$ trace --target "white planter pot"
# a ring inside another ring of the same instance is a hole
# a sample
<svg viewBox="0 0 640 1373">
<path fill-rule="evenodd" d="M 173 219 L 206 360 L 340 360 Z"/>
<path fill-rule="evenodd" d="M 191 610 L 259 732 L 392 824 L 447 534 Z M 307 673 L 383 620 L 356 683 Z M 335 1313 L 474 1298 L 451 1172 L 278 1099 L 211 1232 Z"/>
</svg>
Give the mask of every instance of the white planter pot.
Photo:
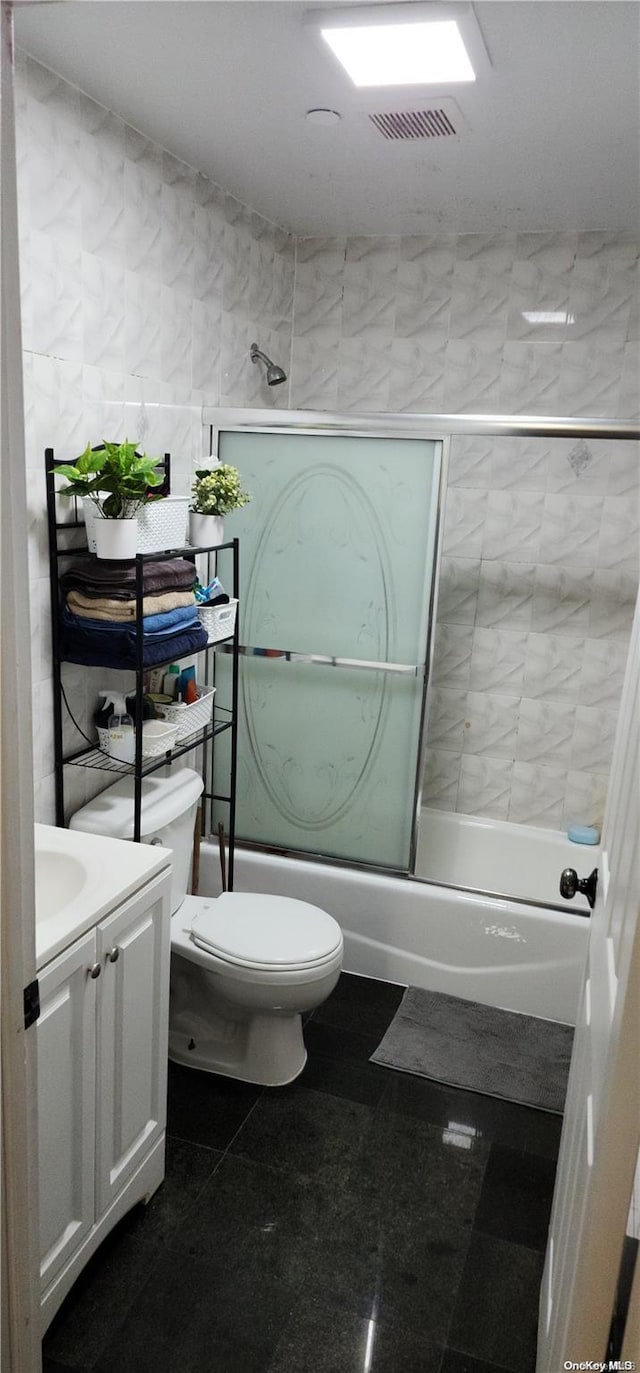
<svg viewBox="0 0 640 1373">
<path fill-rule="evenodd" d="M 90 552 L 96 553 L 95 524 L 101 517 L 95 502 L 89 497 L 83 497 L 80 504 L 86 527 L 87 541 L 87 545 Z M 99 493 L 100 499 L 106 499 L 108 493 Z"/>
<path fill-rule="evenodd" d="M 130 560 L 134 558 L 137 550 L 138 528 L 138 522 L 136 517 L 129 519 L 109 519 L 99 516 L 94 523 L 94 529 L 96 545 L 96 551 L 98 558 L 106 560 Z"/>
<path fill-rule="evenodd" d="M 201 546 L 205 547 L 218 545 L 224 542 L 224 521 L 223 517 L 202 514 L 189 511 L 189 538 L 191 546 L 196 547 Z"/>
</svg>

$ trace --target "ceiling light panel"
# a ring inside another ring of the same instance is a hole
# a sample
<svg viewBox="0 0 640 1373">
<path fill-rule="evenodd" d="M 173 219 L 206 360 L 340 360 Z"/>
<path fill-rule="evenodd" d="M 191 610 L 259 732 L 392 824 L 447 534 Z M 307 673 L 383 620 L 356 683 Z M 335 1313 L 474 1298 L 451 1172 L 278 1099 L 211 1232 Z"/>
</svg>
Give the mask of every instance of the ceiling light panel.
<svg viewBox="0 0 640 1373">
<path fill-rule="evenodd" d="M 383 88 L 394 103 L 405 100 L 409 87 L 414 101 L 422 88 L 422 98 L 431 100 L 439 87 L 443 95 L 449 86 L 462 83 L 470 86 L 490 76 L 491 62 L 473 4 L 465 0 L 429 0 L 393 1 L 393 3 L 343 5 L 339 8 L 309 9 L 301 19 L 329 60 L 337 61 L 349 75 L 362 100 L 374 112 L 378 111 L 379 90 Z"/>
<path fill-rule="evenodd" d="M 444 21 L 392 24 L 358 25 L 351 27 L 322 28 L 322 35 L 357 87 L 419 85 L 470 82 L 475 81 L 475 74 L 456 21 Z"/>
</svg>

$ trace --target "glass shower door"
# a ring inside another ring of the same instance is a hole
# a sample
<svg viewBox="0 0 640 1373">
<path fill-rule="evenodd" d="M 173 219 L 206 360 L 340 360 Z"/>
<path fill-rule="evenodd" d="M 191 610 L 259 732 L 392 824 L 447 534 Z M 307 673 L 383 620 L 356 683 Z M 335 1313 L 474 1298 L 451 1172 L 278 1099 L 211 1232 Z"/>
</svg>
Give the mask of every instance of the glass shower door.
<svg viewBox="0 0 640 1373">
<path fill-rule="evenodd" d="M 311 433 L 228 431 L 219 434 L 218 457 L 238 467 L 252 503 L 228 519 L 227 533 L 241 538 L 240 639 L 241 646 L 236 833 L 241 840 L 404 870 L 409 866 L 430 595 L 434 569 L 440 443 L 429 440 Z"/>
</svg>

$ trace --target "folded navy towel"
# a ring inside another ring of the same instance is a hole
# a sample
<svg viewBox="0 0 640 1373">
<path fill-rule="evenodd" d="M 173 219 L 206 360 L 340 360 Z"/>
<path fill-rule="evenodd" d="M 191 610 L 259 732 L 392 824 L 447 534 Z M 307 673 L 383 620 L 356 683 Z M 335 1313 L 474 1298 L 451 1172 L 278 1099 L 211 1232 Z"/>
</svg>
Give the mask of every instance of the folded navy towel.
<svg viewBox="0 0 640 1373">
<path fill-rule="evenodd" d="M 131 625 L 96 621 L 92 622 L 74 616 L 65 608 L 62 615 L 61 638 L 61 656 L 66 661 L 89 666 L 131 668 L 136 666 L 136 632 Z M 206 631 L 199 621 L 191 627 L 180 626 L 172 630 L 143 635 L 143 664 L 148 667 L 202 651 L 206 647 L 208 638 Z"/>
</svg>

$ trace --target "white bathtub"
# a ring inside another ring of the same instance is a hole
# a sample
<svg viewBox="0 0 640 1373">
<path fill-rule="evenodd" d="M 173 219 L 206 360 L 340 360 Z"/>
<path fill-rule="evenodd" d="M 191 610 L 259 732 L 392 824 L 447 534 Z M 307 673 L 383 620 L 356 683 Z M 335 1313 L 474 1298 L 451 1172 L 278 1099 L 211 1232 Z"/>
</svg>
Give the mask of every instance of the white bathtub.
<svg viewBox="0 0 640 1373">
<path fill-rule="evenodd" d="M 565 903 L 559 892 L 559 880 L 563 868 L 573 867 L 580 877 L 587 877 L 599 860 L 599 846 L 580 845 L 570 841 L 564 833 L 535 827 L 434 810 L 424 807 L 421 812 L 416 871 L 418 877 L 466 888 L 587 912 L 589 908 L 585 897 L 581 895 Z"/>
<path fill-rule="evenodd" d="M 296 897 L 326 909 L 339 921 L 345 937 L 345 971 L 439 991 L 501 1007 L 567 1023 L 575 1023 L 588 935 L 588 920 L 575 914 L 563 914 L 505 900 L 493 900 L 409 879 L 381 876 L 326 864 L 269 855 L 236 847 L 235 889 Z M 201 849 L 200 892 L 214 896 L 219 890 L 218 847 L 205 841 Z"/>
</svg>

